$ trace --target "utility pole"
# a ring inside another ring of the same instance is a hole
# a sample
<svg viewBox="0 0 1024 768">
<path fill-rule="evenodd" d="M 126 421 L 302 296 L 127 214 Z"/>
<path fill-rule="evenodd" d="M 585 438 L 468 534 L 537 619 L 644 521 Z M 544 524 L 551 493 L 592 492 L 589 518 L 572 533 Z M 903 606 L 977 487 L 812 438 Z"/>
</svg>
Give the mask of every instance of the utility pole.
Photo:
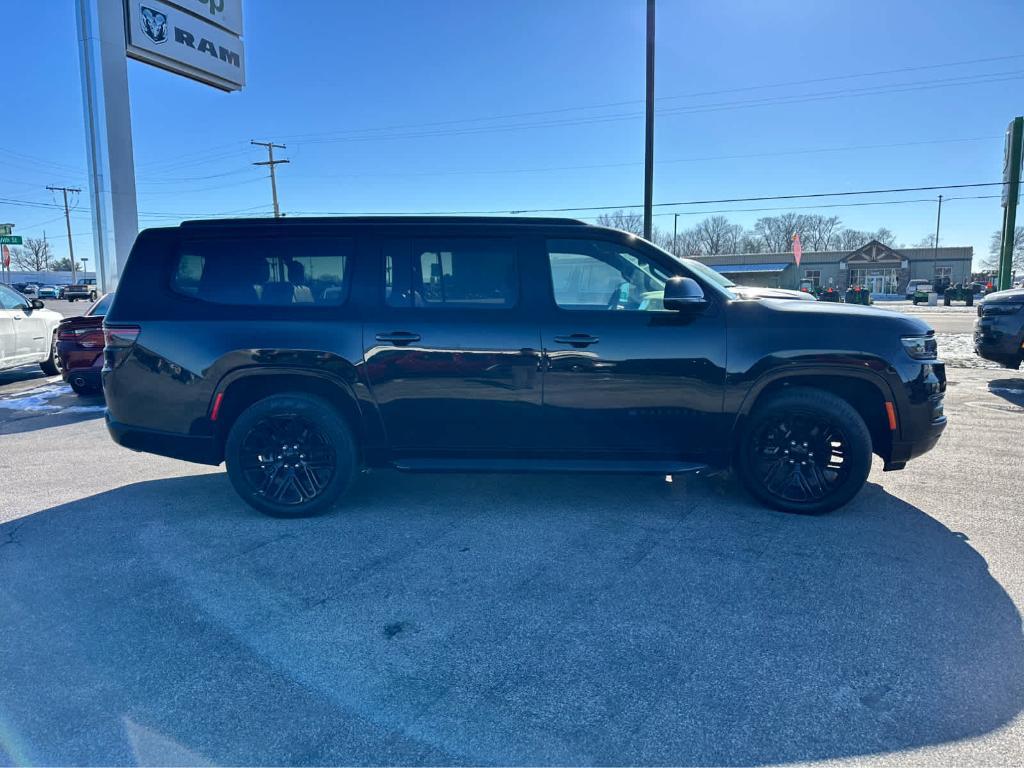
<svg viewBox="0 0 1024 768">
<path fill-rule="evenodd" d="M 274 214 L 275 218 L 280 218 L 280 212 L 277 192 L 275 166 L 278 164 L 286 164 L 290 162 L 288 159 L 280 160 L 275 160 L 273 153 L 274 148 L 286 149 L 286 145 L 269 142 L 262 142 L 251 140 L 251 145 L 261 146 L 266 148 L 268 152 L 268 161 L 258 162 L 252 164 L 259 166 L 269 166 L 273 200 Z"/>
<path fill-rule="evenodd" d="M 1016 213 L 1021 183 L 1022 155 L 1024 151 L 1024 117 L 1017 117 L 1012 120 L 1007 129 L 1005 150 L 1002 204 L 1004 211 L 997 290 L 1005 290 L 1010 289 L 1016 227 Z"/>
<path fill-rule="evenodd" d="M 71 268 L 71 279 L 73 285 L 76 281 L 76 269 L 69 209 L 68 198 L 68 192 L 81 193 L 81 189 L 55 186 L 47 186 L 46 189 L 52 192 L 60 191 L 63 195 L 63 201 L 66 224 L 69 253 Z"/>
<path fill-rule="evenodd" d="M 943 197 L 940 193 L 938 197 L 938 202 L 937 217 L 935 237 L 933 245 L 933 284 L 937 278 L 934 273 L 937 268 L 937 255 L 939 239 L 941 218 L 941 212 Z"/>
<path fill-rule="evenodd" d="M 677 235 L 678 213 L 674 213 L 673 226 L 673 251 L 674 255 L 679 256 L 678 247 Z"/>
<path fill-rule="evenodd" d="M 644 212 L 643 227 L 645 239 L 650 240 L 652 235 L 653 177 L 654 155 L 654 101 L 655 53 L 655 0 L 647 0 L 646 75 L 645 151 L 644 190 Z"/>
</svg>

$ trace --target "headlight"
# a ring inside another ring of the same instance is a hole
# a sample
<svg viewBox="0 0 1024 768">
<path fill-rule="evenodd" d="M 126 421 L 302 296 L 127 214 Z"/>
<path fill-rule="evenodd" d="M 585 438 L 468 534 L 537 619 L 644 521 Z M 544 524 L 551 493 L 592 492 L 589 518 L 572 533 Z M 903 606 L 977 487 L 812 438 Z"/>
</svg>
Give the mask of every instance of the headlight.
<svg viewBox="0 0 1024 768">
<path fill-rule="evenodd" d="M 903 345 L 909 356 L 915 359 L 926 360 L 933 360 L 937 359 L 937 343 L 934 336 L 906 336 L 901 338 Z"/>
<path fill-rule="evenodd" d="M 1011 303 L 1007 302 L 999 302 L 997 303 L 983 303 L 979 308 L 979 315 L 984 316 L 1010 315 L 1019 312 L 1024 306 L 1024 304 Z"/>
</svg>

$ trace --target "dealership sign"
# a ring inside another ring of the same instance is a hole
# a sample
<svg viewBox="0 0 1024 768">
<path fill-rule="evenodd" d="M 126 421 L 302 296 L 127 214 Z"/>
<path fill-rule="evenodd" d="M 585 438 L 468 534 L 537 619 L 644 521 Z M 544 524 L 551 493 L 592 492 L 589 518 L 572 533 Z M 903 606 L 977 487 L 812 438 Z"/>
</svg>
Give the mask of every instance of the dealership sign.
<svg viewBox="0 0 1024 768">
<path fill-rule="evenodd" d="M 244 44 L 238 35 L 241 31 L 241 0 L 176 0 L 172 3 L 161 0 L 128 0 L 125 17 L 127 32 L 127 53 L 131 57 L 227 91 L 240 90 L 245 84 Z"/>
</svg>

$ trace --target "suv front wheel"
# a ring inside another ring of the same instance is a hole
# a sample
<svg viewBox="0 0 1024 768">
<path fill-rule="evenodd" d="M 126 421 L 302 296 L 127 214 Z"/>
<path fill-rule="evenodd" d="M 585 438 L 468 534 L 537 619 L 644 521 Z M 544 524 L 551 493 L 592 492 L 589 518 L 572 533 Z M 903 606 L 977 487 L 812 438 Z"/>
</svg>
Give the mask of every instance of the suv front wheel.
<svg viewBox="0 0 1024 768">
<path fill-rule="evenodd" d="M 834 510 L 851 500 L 864 485 L 871 465 L 871 439 L 869 431 L 859 413 L 846 401 L 825 391 L 810 388 L 794 387 L 778 394 L 756 407 L 747 424 L 737 458 L 737 470 L 747 489 L 764 504 L 781 511 L 804 514 L 818 514 Z"/>
<path fill-rule="evenodd" d="M 345 420 L 337 410 L 320 398 L 300 393 L 274 395 L 256 402 L 241 413 L 231 428 L 225 446 L 225 458 L 230 481 L 243 500 L 256 509 L 270 516 L 291 518 L 311 516 L 327 511 L 350 486 L 357 472 L 357 455 L 355 441 Z"/>
</svg>

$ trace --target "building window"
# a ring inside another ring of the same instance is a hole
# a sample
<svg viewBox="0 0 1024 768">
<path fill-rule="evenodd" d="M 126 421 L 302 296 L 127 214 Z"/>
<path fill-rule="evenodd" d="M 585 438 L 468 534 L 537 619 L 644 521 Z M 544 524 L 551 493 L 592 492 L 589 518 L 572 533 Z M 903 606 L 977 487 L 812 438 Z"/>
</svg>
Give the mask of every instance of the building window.
<svg viewBox="0 0 1024 768">
<path fill-rule="evenodd" d="M 952 279 L 952 267 L 946 266 L 935 266 L 935 277 L 937 280 L 946 279 Z"/>
<path fill-rule="evenodd" d="M 804 270 L 804 276 L 805 280 L 810 280 L 815 288 L 820 287 L 820 270 Z"/>
<path fill-rule="evenodd" d="M 893 294 L 898 293 L 898 270 L 894 268 L 849 268 L 849 287 L 860 287 L 868 289 L 871 293 L 882 294 Z"/>
</svg>

